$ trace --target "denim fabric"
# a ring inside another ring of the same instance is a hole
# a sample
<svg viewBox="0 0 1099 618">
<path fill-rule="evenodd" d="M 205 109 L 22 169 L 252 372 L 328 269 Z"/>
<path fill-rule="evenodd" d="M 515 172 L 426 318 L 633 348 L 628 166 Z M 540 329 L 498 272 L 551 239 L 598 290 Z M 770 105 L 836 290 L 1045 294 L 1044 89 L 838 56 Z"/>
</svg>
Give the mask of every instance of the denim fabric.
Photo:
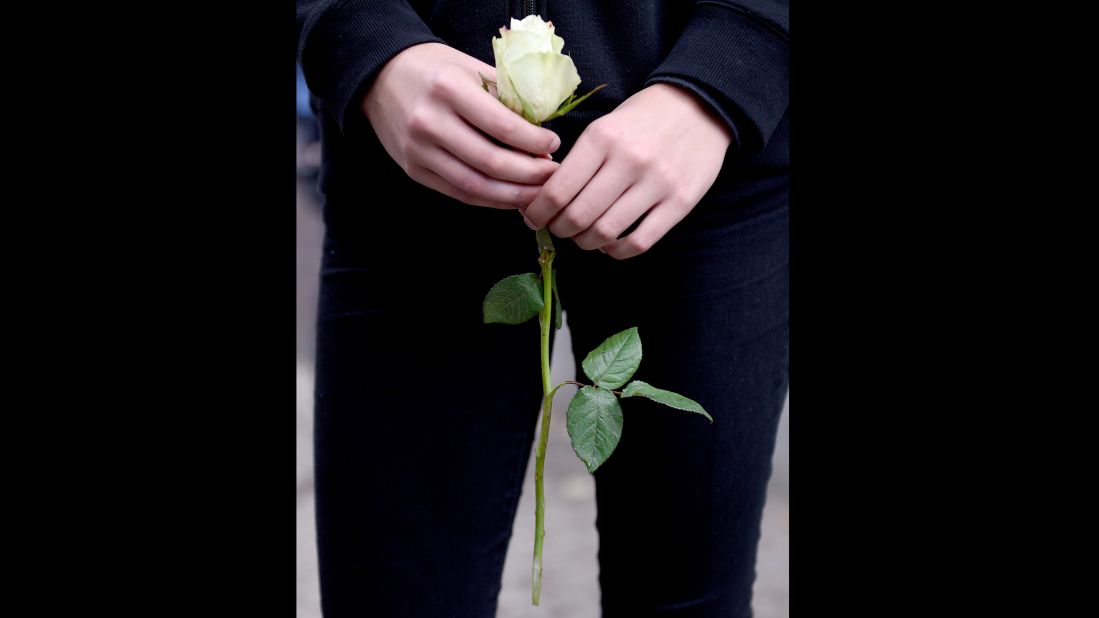
<svg viewBox="0 0 1099 618">
<path fill-rule="evenodd" d="M 481 324 L 481 299 L 492 284 L 506 275 L 537 271 L 535 240 L 517 213 L 451 204 L 402 209 L 406 228 L 327 230 L 321 276 L 317 350 L 315 433 L 317 518 L 322 606 L 325 617 L 494 617 L 505 555 L 538 421 L 541 393 L 536 319 L 518 326 Z M 741 185 L 745 193 L 710 195 L 647 254 L 622 262 L 558 239 L 558 282 L 578 362 L 605 337 L 631 326 L 639 327 L 645 354 L 636 378 L 689 396 L 704 405 L 716 422 L 637 398 L 625 401 L 623 438 L 609 460 L 595 472 L 603 616 L 607 618 L 659 616 L 749 617 L 757 547 L 778 422 L 788 384 L 788 218 L 786 176 L 780 174 Z M 559 394 L 554 423 L 564 423 L 565 398 Z"/>
</svg>

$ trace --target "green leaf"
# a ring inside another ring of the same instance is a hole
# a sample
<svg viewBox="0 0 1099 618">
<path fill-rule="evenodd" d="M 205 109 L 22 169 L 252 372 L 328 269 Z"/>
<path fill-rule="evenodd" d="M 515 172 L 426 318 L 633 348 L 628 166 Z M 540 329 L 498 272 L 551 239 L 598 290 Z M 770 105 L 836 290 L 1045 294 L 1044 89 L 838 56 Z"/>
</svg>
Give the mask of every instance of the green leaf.
<svg viewBox="0 0 1099 618">
<path fill-rule="evenodd" d="M 676 409 L 693 412 L 703 415 L 712 423 L 713 419 L 698 402 L 670 391 L 654 387 L 640 380 L 635 380 L 626 386 L 620 397 L 629 397 L 640 396 Z"/>
<path fill-rule="evenodd" d="M 582 370 L 596 385 L 611 389 L 620 387 L 630 379 L 639 366 L 642 358 L 642 347 L 637 327 L 633 327 L 608 338 L 588 355 L 582 363 Z"/>
<path fill-rule="evenodd" d="M 569 404 L 567 413 L 566 426 L 574 451 L 587 468 L 588 472 L 592 473 L 611 456 L 621 437 L 623 422 L 622 409 L 616 397 L 608 389 L 586 386 L 581 388 Z"/>
<path fill-rule="evenodd" d="M 526 321 L 538 314 L 544 305 L 542 285 L 541 279 L 532 272 L 507 277 L 495 284 L 485 297 L 483 304 L 484 323 L 518 324 Z"/>
<path fill-rule="evenodd" d="M 491 89 L 490 91 L 489 85 L 496 86 L 496 82 L 487 78 L 483 73 L 478 72 L 478 75 L 481 77 L 483 89 L 491 94 Z"/>
<path fill-rule="evenodd" d="M 552 286 L 555 303 L 555 330 L 559 330 L 562 328 L 561 305 L 560 297 L 556 283 L 556 268 L 552 275 Z"/>
<path fill-rule="evenodd" d="M 573 92 L 567 99 L 560 104 L 555 113 L 560 111 L 566 107 L 573 103 L 576 98 L 575 92 Z"/>
<path fill-rule="evenodd" d="M 573 109 L 587 98 L 604 88 L 608 84 L 601 84 L 586 94 L 578 98 L 571 97 L 546 119 L 548 121 L 564 115 Z"/>
</svg>

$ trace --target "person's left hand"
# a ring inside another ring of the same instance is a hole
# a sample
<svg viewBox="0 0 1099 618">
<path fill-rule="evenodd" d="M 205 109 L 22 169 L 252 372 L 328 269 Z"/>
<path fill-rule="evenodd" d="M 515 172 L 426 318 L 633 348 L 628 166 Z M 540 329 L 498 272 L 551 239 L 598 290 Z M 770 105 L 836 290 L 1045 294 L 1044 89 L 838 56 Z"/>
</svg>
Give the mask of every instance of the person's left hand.
<svg viewBox="0 0 1099 618">
<path fill-rule="evenodd" d="M 620 260 L 644 253 L 692 210 L 716 179 L 732 139 L 730 131 L 705 104 L 687 90 L 667 84 L 654 84 L 633 95 L 609 114 L 588 125 L 570 152 L 523 213 L 530 227 L 537 229 L 548 223 L 550 232 L 561 238 L 570 237 L 584 250 L 599 249 Z M 618 236 L 645 213 L 649 214 L 631 234 L 617 240 Z"/>
</svg>

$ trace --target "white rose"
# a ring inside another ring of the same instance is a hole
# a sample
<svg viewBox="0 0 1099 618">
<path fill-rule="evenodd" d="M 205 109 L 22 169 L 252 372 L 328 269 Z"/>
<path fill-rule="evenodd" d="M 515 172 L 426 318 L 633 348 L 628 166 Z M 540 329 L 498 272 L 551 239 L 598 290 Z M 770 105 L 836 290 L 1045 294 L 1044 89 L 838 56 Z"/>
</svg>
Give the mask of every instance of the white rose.
<svg viewBox="0 0 1099 618">
<path fill-rule="evenodd" d="M 531 15 L 520 21 L 512 18 L 510 28 L 500 28 L 501 38 L 493 38 L 493 46 L 497 75 L 496 87 L 500 100 L 512 110 L 523 115 L 526 120 L 539 125 L 552 115 L 575 91 L 581 80 L 570 57 L 560 54 L 565 42 L 561 37 L 555 35 L 553 26 L 536 15 Z"/>
</svg>

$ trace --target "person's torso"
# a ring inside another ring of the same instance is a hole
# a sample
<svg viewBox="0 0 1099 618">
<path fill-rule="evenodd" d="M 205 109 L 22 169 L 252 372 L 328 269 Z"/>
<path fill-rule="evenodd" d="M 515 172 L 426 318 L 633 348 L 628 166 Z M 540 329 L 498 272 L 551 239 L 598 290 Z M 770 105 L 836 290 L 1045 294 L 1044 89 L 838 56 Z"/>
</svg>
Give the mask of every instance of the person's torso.
<svg viewBox="0 0 1099 618">
<path fill-rule="evenodd" d="M 560 135 L 563 143 L 554 156 L 561 161 L 589 123 L 610 112 L 643 87 L 646 80 L 670 52 L 689 21 L 695 3 L 681 0 L 628 0 L 579 2 L 564 0 L 505 0 L 471 3 L 467 0 L 413 0 L 409 1 L 432 31 L 449 45 L 488 64 L 494 64 L 491 40 L 512 19 L 536 13 L 554 24 L 555 32 L 565 40 L 564 52 L 573 58 L 582 81 L 578 91 L 584 92 L 603 82 L 608 85 L 567 115 L 545 125 Z M 400 195 L 426 209 L 448 210 L 449 199 L 412 181 L 387 154 L 366 121 L 349 124 L 342 133 L 331 111 L 320 100 L 314 100 L 324 146 L 324 160 L 319 187 L 326 197 L 325 218 L 329 226 L 358 227 L 391 213 L 364 206 L 382 195 Z M 734 202 L 750 196 L 762 182 L 769 192 L 776 183 L 786 183 L 789 162 L 788 119 L 785 115 L 761 152 L 752 154 L 728 153 L 723 169 L 704 201 Z"/>
</svg>

